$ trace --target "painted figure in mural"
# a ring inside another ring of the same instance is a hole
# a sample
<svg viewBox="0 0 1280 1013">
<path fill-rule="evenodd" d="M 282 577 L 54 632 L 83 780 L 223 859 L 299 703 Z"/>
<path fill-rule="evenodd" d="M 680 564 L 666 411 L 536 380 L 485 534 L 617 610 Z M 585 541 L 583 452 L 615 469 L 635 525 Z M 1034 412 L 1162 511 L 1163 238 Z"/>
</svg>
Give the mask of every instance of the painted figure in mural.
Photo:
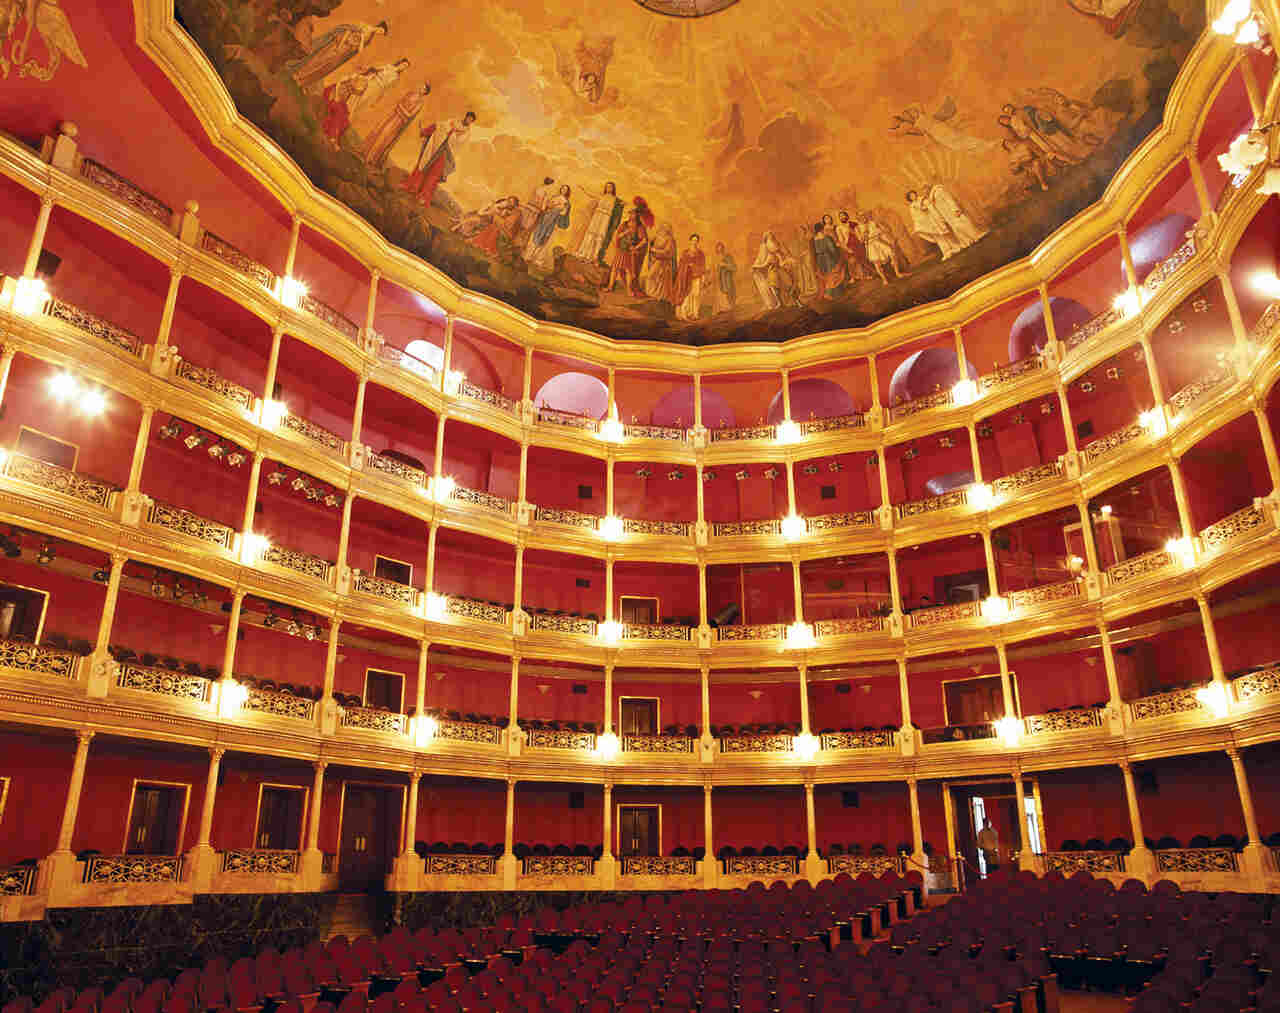
<svg viewBox="0 0 1280 1013">
<path fill-rule="evenodd" d="M 761 240 L 756 258 L 751 267 L 753 281 L 766 309 L 775 309 L 784 306 L 797 305 L 799 301 L 797 289 L 794 260 L 779 242 L 772 231 L 766 231 Z"/>
<path fill-rule="evenodd" d="M 1063 164 L 1076 164 L 1084 160 L 1091 151 L 1090 146 L 1081 141 L 1077 141 L 1049 111 L 1030 104 L 1019 107 L 1007 103 L 1002 108 L 998 122 L 1007 127 L 1018 137 L 1027 140 L 1043 152 L 1045 156 Z"/>
<path fill-rule="evenodd" d="M 1106 112 L 1084 102 L 1072 99 L 1055 89 L 1046 87 L 1034 89 L 1033 93 L 1050 108 L 1057 121 L 1075 138 L 1092 148 L 1102 144 L 1112 131 L 1113 125 Z"/>
<path fill-rule="evenodd" d="M 812 244 L 813 236 L 812 226 L 806 222 L 796 226 L 795 236 L 790 246 L 790 251 L 795 263 L 797 286 L 801 295 L 808 295 L 816 293 L 819 287 Z"/>
<path fill-rule="evenodd" d="M 566 44 L 552 40 L 557 74 L 575 95 L 589 105 L 602 107 L 611 104 L 618 96 L 617 88 L 606 88 L 605 84 L 608 67 L 612 59 L 614 47 L 614 36 L 583 36 L 573 46 L 571 52 Z"/>
<path fill-rule="evenodd" d="M 867 257 L 865 245 L 859 238 L 855 223 L 847 210 L 840 210 L 836 230 L 837 241 L 846 263 L 846 276 L 853 280 L 873 277 L 875 272 Z"/>
<path fill-rule="evenodd" d="M 392 148 L 420 112 L 430 91 L 430 85 L 425 82 L 420 86 L 405 93 L 365 140 L 362 156 L 369 168 L 380 168 L 384 166 Z"/>
<path fill-rule="evenodd" d="M 644 287 L 645 292 L 650 298 L 673 305 L 676 303 L 676 284 L 678 249 L 671 224 L 664 223 L 658 227 L 649 249 L 648 258 L 650 267 Z"/>
<path fill-rule="evenodd" d="M 938 246 L 944 261 L 977 241 L 987 234 L 987 230 L 979 229 L 950 192 L 937 183 L 929 187 L 922 195 L 914 191 L 908 192 L 907 199 L 915 232 L 922 238 Z"/>
<path fill-rule="evenodd" d="M 889 237 L 885 231 L 869 212 L 863 212 L 859 217 L 856 230 L 858 239 L 864 244 L 867 258 L 872 264 L 883 283 L 888 284 L 887 267 L 893 271 L 894 276 L 898 278 L 902 276 L 895 261 L 894 250 Z"/>
<path fill-rule="evenodd" d="M 11 60 L 0 54 L 0 74 L 8 78 L 11 68 L 17 68 L 20 76 L 29 76 L 38 81 L 48 81 L 52 79 L 64 55 L 72 63 L 85 69 L 88 65 L 68 17 L 56 0 L 8 0 L 0 5 L 0 46 L 13 36 L 10 54 Z M 33 30 L 38 33 L 49 56 L 49 63 L 42 67 L 35 59 L 27 60 L 27 52 Z M 25 32 L 19 37 L 15 37 L 18 24 L 24 13 L 26 21 Z"/>
<path fill-rule="evenodd" d="M 352 114 L 362 98 L 368 92 L 373 70 L 363 70 L 349 74 L 326 86 L 323 92 L 326 112 L 322 125 L 322 130 L 328 143 L 335 149 L 339 149 L 341 137 L 350 124 Z"/>
<path fill-rule="evenodd" d="M 476 114 L 468 110 L 461 119 L 433 123 L 420 127 L 422 145 L 414 170 L 404 182 L 404 189 L 416 194 L 422 206 L 430 206 L 436 190 L 455 171 L 454 147 L 467 139 L 471 125 L 475 122 Z"/>
<path fill-rule="evenodd" d="M 368 68 L 365 72 L 368 76 L 368 86 L 363 93 L 350 102 L 350 112 L 353 117 L 360 109 L 374 106 L 399 82 L 400 78 L 410 66 L 410 59 L 401 58 L 392 63 Z"/>
<path fill-rule="evenodd" d="M 549 242 L 556 231 L 568 228 L 570 220 L 571 200 L 571 188 L 567 185 L 561 185 L 556 194 L 548 199 L 534 226 L 524 253 L 525 260 L 531 268 L 535 267 L 547 273 L 554 269 L 554 247 Z"/>
<path fill-rule="evenodd" d="M 635 197 L 633 206 L 615 235 L 614 254 L 607 290 L 611 292 L 620 279 L 633 296 L 641 297 L 645 294 L 641 285 L 641 276 L 649 245 L 648 229 L 652 227 L 654 219 L 643 197 Z"/>
<path fill-rule="evenodd" d="M 513 195 L 494 200 L 480 210 L 464 214 L 454 231 L 478 248 L 494 256 L 498 255 L 500 237 L 504 237 L 508 244 L 514 245 L 521 226 L 521 210 L 519 198 Z"/>
<path fill-rule="evenodd" d="M 923 108 L 917 105 L 909 107 L 892 118 L 890 131 L 900 136 L 923 136 L 944 148 L 962 154 L 978 154 L 995 147 L 998 142 L 972 136 L 956 128 L 950 121 L 956 116 L 957 106 L 953 98 L 948 97 L 934 114 L 926 114 Z"/>
<path fill-rule="evenodd" d="M 810 242 L 815 268 L 818 296 L 825 299 L 828 289 L 840 285 L 845 275 L 845 262 L 838 247 L 835 236 L 829 231 L 831 219 L 829 215 L 812 226 L 812 236 Z"/>
<path fill-rule="evenodd" d="M 697 233 L 690 235 L 689 246 L 680 257 L 676 280 L 676 315 L 678 319 L 689 321 L 697 320 L 701 315 L 703 279 L 706 274 L 706 257 L 700 246 L 700 237 Z"/>
<path fill-rule="evenodd" d="M 374 25 L 362 23 L 346 24 L 335 27 L 316 40 L 311 52 L 301 60 L 286 64 L 285 68 L 303 93 L 319 93 L 322 89 L 324 79 L 362 51 L 377 35 L 389 35 L 389 28 L 386 21 L 381 21 Z"/>
<path fill-rule="evenodd" d="M 949 227 L 927 201 L 915 189 L 907 192 L 905 199 L 909 209 L 913 231 L 922 239 L 937 246 L 944 261 L 961 248 L 953 236 Z"/>
<path fill-rule="evenodd" d="M 616 195 L 616 185 L 612 182 L 605 182 L 602 195 L 597 201 L 591 215 L 586 232 L 579 244 L 575 255 L 582 259 L 597 263 L 601 268 L 605 266 L 604 255 L 622 219 L 624 204 Z"/>
<path fill-rule="evenodd" d="M 1027 141 L 1011 136 L 1002 141 L 1002 146 L 1008 156 L 1011 173 L 1025 177 L 1025 190 L 1032 190 L 1037 183 L 1041 191 L 1048 190 L 1047 176 L 1051 170 L 1041 157 L 1041 153 Z"/>
<path fill-rule="evenodd" d="M 723 242 L 717 242 L 715 249 L 717 260 L 717 285 L 714 302 L 714 313 L 730 312 L 736 304 L 736 264 L 731 254 L 728 253 Z"/>
<path fill-rule="evenodd" d="M 533 230 L 540 216 L 557 192 L 554 177 L 544 177 L 542 184 L 535 189 L 528 200 L 521 207 L 522 216 L 521 233 L 526 236 Z"/>
</svg>

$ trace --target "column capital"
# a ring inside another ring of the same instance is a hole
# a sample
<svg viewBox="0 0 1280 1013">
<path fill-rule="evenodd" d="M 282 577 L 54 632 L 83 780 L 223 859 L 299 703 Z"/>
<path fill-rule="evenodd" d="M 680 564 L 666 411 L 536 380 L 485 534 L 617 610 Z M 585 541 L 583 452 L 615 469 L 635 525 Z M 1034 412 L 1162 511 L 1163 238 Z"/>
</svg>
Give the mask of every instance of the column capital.
<svg viewBox="0 0 1280 1013">
<path fill-rule="evenodd" d="M 323 759 L 320 759 L 312 761 L 312 766 L 315 771 L 322 774 L 326 769 L 329 764 L 329 761 Z"/>
<path fill-rule="evenodd" d="M 603 790 L 606 795 L 611 794 L 613 787 L 612 782 L 606 781 L 602 783 Z"/>
<path fill-rule="evenodd" d="M 710 796 L 713 790 L 713 785 L 709 784 L 704 784 L 703 787 L 704 792 L 704 796 Z"/>
<path fill-rule="evenodd" d="M 95 735 L 95 731 L 86 729 L 81 729 L 76 731 L 76 737 L 79 745 L 87 746 L 91 742 Z"/>
<path fill-rule="evenodd" d="M 226 747 L 222 746 L 216 746 L 208 748 L 211 764 L 220 764 L 220 763 L 227 751 Z"/>
<path fill-rule="evenodd" d="M 815 785 L 811 779 L 806 779 L 803 783 L 803 787 L 807 796 L 812 796 L 813 794 Z"/>
<path fill-rule="evenodd" d="M 1225 751 L 1228 756 L 1233 762 L 1241 760 L 1241 751 L 1239 747 L 1235 745 L 1228 745 L 1225 749 Z"/>
<path fill-rule="evenodd" d="M 40 205 L 42 210 L 51 210 L 55 202 L 55 199 L 52 191 L 45 191 L 41 193 L 40 200 Z"/>
<path fill-rule="evenodd" d="M 130 557 L 128 553 L 119 550 L 115 550 L 111 552 L 110 556 L 113 569 L 122 569 L 124 565 Z"/>
<path fill-rule="evenodd" d="M 1128 775 L 1132 773 L 1132 766 L 1130 761 L 1126 759 L 1117 760 L 1117 764 L 1124 774 Z"/>
<path fill-rule="evenodd" d="M 518 779 L 509 775 L 506 779 L 506 783 L 508 792 L 513 791 L 517 783 Z"/>
</svg>

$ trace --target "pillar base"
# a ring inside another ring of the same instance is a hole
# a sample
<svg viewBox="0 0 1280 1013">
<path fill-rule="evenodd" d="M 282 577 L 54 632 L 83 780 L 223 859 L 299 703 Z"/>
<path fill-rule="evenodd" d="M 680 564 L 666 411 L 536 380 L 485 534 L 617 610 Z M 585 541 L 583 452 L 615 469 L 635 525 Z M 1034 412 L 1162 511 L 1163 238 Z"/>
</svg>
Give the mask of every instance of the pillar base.
<svg viewBox="0 0 1280 1013">
<path fill-rule="evenodd" d="M 1267 892 L 1266 882 L 1275 875 L 1276 871 L 1270 849 L 1260 843 L 1247 843 L 1241 855 L 1241 869 L 1248 880 L 1248 889 L 1253 892 Z"/>
<path fill-rule="evenodd" d="M 811 850 L 806 855 L 803 862 L 804 874 L 811 883 L 815 885 L 826 875 L 825 862 L 816 852 Z"/>
<path fill-rule="evenodd" d="M 914 728 L 904 725 L 898 729 L 898 741 L 901 755 L 908 756 L 914 755 L 917 751 L 917 736 Z"/>
<path fill-rule="evenodd" d="M 320 891 L 323 875 L 323 853 L 318 849 L 307 849 L 302 851 L 300 858 L 300 867 L 301 885 L 304 890 L 311 891 Z"/>
<path fill-rule="evenodd" d="M 512 723 L 507 730 L 507 751 L 510 756 L 517 756 L 521 755 L 524 738 L 524 734 L 519 725 Z"/>
<path fill-rule="evenodd" d="M 1142 879 L 1150 885 L 1156 881 L 1159 877 L 1154 853 L 1144 845 L 1134 846 L 1125 859 L 1126 873 L 1130 877 Z"/>
<path fill-rule="evenodd" d="M 704 733 L 699 740 L 699 749 L 701 762 L 705 764 L 710 764 L 714 763 L 716 754 L 716 740 L 708 733 Z"/>
<path fill-rule="evenodd" d="M 118 671 L 118 664 L 108 653 L 105 648 L 92 653 L 86 660 L 87 671 L 86 686 L 86 692 L 89 697 L 106 697 L 109 691 L 110 686 L 115 683 Z"/>
<path fill-rule="evenodd" d="M 218 870 L 218 854 L 209 843 L 195 845 L 185 854 L 183 869 L 184 878 L 190 885 L 194 893 L 208 893 L 212 891 L 214 875 Z"/>
<path fill-rule="evenodd" d="M 1123 702 L 1118 700 L 1114 700 L 1109 702 L 1102 715 L 1103 723 L 1109 734 L 1116 736 L 1123 736 L 1125 731 L 1125 708 Z"/>
<path fill-rule="evenodd" d="M 1018 853 L 1017 862 L 1019 871 L 1029 871 L 1034 873 L 1038 873 L 1040 864 L 1037 856 L 1029 847 Z"/>
<path fill-rule="evenodd" d="M 331 737 L 335 736 L 338 723 L 338 707 L 334 698 L 330 695 L 323 697 L 318 708 L 319 720 L 319 729 L 322 736 Z"/>
<path fill-rule="evenodd" d="M 615 890 L 618 873 L 618 862 L 612 854 L 606 852 L 595 864 L 596 874 L 599 879 L 601 888 L 608 890 Z"/>
<path fill-rule="evenodd" d="M 392 870 L 388 878 L 388 888 L 393 891 L 400 892 L 416 892 L 422 890 L 423 861 L 413 849 L 400 854 L 395 857 Z"/>
<path fill-rule="evenodd" d="M 37 893 L 45 893 L 50 906 L 58 906 L 80 879 L 79 863 L 75 853 L 69 850 L 55 850 L 40 864 L 37 882 Z"/>
<path fill-rule="evenodd" d="M 696 863 L 697 875 L 701 878 L 704 889 L 717 889 L 719 880 L 719 861 L 709 854 L 706 858 Z"/>
<path fill-rule="evenodd" d="M 515 890 L 517 882 L 518 860 L 512 853 L 506 852 L 498 859 L 498 870 L 504 890 Z"/>
</svg>

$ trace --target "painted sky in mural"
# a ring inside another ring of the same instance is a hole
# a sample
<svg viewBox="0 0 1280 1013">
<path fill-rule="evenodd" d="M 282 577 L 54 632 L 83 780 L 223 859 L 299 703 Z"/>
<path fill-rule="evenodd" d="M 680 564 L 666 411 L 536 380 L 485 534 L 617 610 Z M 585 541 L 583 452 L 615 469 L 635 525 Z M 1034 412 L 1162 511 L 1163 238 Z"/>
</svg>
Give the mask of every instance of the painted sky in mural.
<svg viewBox="0 0 1280 1013">
<path fill-rule="evenodd" d="M 991 0 L 978 15 L 941 0 L 744 0 L 705 17 L 669 18 L 631 0 L 477 0 L 461 5 L 392 0 L 177 0 L 178 15 L 219 70 L 241 112 L 281 144 L 318 185 L 458 281 L 537 315 L 613 336 L 687 341 L 771 340 L 864 323 L 938 297 L 1027 252 L 1058 225 L 1095 200 L 1126 155 L 1159 123 L 1171 82 L 1202 26 L 1203 6 L 1194 0 Z"/>
</svg>

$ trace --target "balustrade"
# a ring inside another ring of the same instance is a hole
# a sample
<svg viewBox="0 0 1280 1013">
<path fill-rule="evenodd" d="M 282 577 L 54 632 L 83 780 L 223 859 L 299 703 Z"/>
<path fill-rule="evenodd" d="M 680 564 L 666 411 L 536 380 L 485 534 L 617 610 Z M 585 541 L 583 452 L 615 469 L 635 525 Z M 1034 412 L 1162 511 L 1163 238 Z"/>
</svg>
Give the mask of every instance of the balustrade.
<svg viewBox="0 0 1280 1013">
<path fill-rule="evenodd" d="M 720 753 L 729 754 L 769 753 L 778 752 L 794 752 L 794 736 L 789 733 L 737 733 L 720 736 Z"/>
<path fill-rule="evenodd" d="M 689 538 L 692 532 L 692 522 L 684 521 L 633 519 L 623 519 L 623 533 L 667 537 Z"/>
<path fill-rule="evenodd" d="M 34 864 L 0 868 L 0 896 L 21 896 L 33 893 L 37 877 L 38 867 Z"/>
<path fill-rule="evenodd" d="M 184 856 L 124 855 L 118 856 L 94 855 L 84 860 L 83 883 L 126 884 L 180 882 Z"/>
<path fill-rule="evenodd" d="M 490 602 L 462 597 L 447 596 L 445 609 L 447 615 L 489 624 L 506 625 L 508 618 L 508 613 L 506 609 Z"/>
<path fill-rule="evenodd" d="M 351 341 L 355 341 L 359 335 L 359 329 L 356 324 L 336 309 L 309 293 L 304 293 L 299 299 L 298 308 L 314 316 L 335 329 Z"/>
<path fill-rule="evenodd" d="M 914 517 L 962 506 L 968 503 L 968 491 L 966 487 L 949 491 L 945 493 L 899 504 L 894 505 L 895 515 L 899 521 Z"/>
<path fill-rule="evenodd" d="M 879 616 L 866 616 L 821 620 L 814 622 L 814 631 L 816 636 L 821 638 L 826 637 L 852 635 L 867 633 L 881 633 L 885 630 L 886 619 Z"/>
<path fill-rule="evenodd" d="M 695 739 L 688 736 L 627 733 L 621 736 L 621 748 L 623 752 L 653 754 L 692 754 L 695 750 Z"/>
<path fill-rule="evenodd" d="M 531 748 L 585 751 L 594 751 L 596 747 L 596 736 L 594 732 L 574 730 L 531 727 L 525 730 L 527 745 Z"/>
<path fill-rule="evenodd" d="M 1075 580 L 1012 591 L 1008 593 L 1008 603 L 1011 610 L 1024 611 L 1060 602 L 1079 599 L 1082 593 L 1082 582 Z"/>
<path fill-rule="evenodd" d="M 819 735 L 821 750 L 836 750 L 894 748 L 896 744 L 896 732 L 890 729 L 876 729 L 872 730 L 827 732 Z"/>
<path fill-rule="evenodd" d="M 438 371 L 435 367 L 400 348 L 383 343 L 378 347 L 377 357 L 382 361 L 402 369 L 423 379 L 428 383 L 433 385 L 438 382 Z"/>
<path fill-rule="evenodd" d="M 354 591 L 365 594 L 412 609 L 416 606 L 419 593 L 416 588 L 358 570 L 356 569 L 352 586 Z"/>
<path fill-rule="evenodd" d="M 629 623 L 622 626 L 622 640 L 676 641 L 687 641 L 691 639 L 692 632 L 689 626 L 674 624 L 637 624 Z"/>
<path fill-rule="evenodd" d="M 781 535 L 781 519 L 766 519 L 762 520 L 730 522 L 716 522 L 712 524 L 712 536 L 717 537 L 734 537 L 768 535 Z"/>
<path fill-rule="evenodd" d="M 479 507 L 508 516 L 512 514 L 512 501 L 485 491 L 475 490 L 456 484 L 451 491 L 451 499 Z"/>
<path fill-rule="evenodd" d="M 1181 416 L 1198 403 L 1203 400 L 1223 386 L 1228 384 L 1236 378 L 1231 366 L 1225 362 L 1220 364 L 1201 377 L 1179 390 L 1169 398 L 1170 413 L 1175 417 Z"/>
<path fill-rule="evenodd" d="M 1040 855 L 1040 863 L 1044 872 L 1058 872 L 1068 877 L 1079 871 L 1084 871 L 1091 874 L 1120 873 L 1125 871 L 1124 855 L 1116 851 L 1083 851 L 1046 852 Z"/>
<path fill-rule="evenodd" d="M 575 429 L 595 433 L 600 432 L 600 421 L 580 414 L 558 410 L 546 407 L 540 407 L 537 412 L 537 423 Z"/>
<path fill-rule="evenodd" d="M 203 676 L 193 675 L 171 669 L 144 665 L 126 660 L 118 665 L 117 686 L 124 689 L 137 690 L 200 703 L 208 700 L 211 681 Z"/>
<path fill-rule="evenodd" d="M 648 439 L 675 442 L 683 442 L 687 440 L 688 431 L 684 428 L 632 423 L 624 425 L 624 434 L 626 438 L 635 440 Z"/>
<path fill-rule="evenodd" d="M 223 377 L 212 369 L 199 366 L 183 358 L 178 358 L 175 375 L 235 405 L 245 413 L 252 413 L 256 402 L 256 397 L 250 390 Z"/>
<path fill-rule="evenodd" d="M 949 406 L 953 401 L 953 396 L 950 389 L 938 391 L 915 399 L 901 402 L 891 407 L 889 417 L 891 421 L 899 421 L 931 409 Z"/>
<path fill-rule="evenodd" d="M 419 487 L 425 487 L 427 476 L 425 471 L 393 457 L 381 454 L 370 454 L 366 459 L 368 469 L 378 472 L 383 475 L 392 477 Z"/>
<path fill-rule="evenodd" d="M 934 627 L 944 624 L 975 619 L 980 616 L 980 603 L 976 601 L 968 601 L 914 610 L 909 616 L 911 628 L 918 629 Z"/>
<path fill-rule="evenodd" d="M 1250 505 L 1203 529 L 1200 533 L 1200 540 L 1207 554 L 1217 553 L 1234 543 L 1270 527 L 1266 513 L 1255 505 Z"/>
<path fill-rule="evenodd" d="M 978 384 L 979 391 L 984 394 L 999 387 L 1013 383 L 1044 368 L 1044 358 L 1039 352 L 1035 352 L 1015 362 L 999 366 L 991 373 L 980 377 Z"/>
<path fill-rule="evenodd" d="M 515 414 L 517 407 L 516 402 L 500 393 L 484 388 L 463 379 L 459 385 L 458 392 L 459 396 L 482 403 L 508 414 Z"/>
<path fill-rule="evenodd" d="M 691 876 L 696 874 L 697 860 L 691 856 L 645 856 L 634 855 L 621 857 L 621 874 L 625 876 Z"/>
<path fill-rule="evenodd" d="M 440 740 L 499 747 L 503 742 L 503 729 L 495 725 L 443 719 L 437 719 L 435 728 L 434 737 Z"/>
<path fill-rule="evenodd" d="M 88 311 L 56 298 L 51 298 L 45 303 L 44 310 L 45 315 L 68 325 L 134 357 L 141 357 L 143 344 L 142 338 L 132 332 Z"/>
<path fill-rule="evenodd" d="M 1173 566 L 1175 562 L 1173 554 L 1164 549 L 1156 549 L 1114 564 L 1105 570 L 1108 584 L 1113 586 L 1161 572 Z"/>
<path fill-rule="evenodd" d="M 1158 718 L 1199 711 L 1203 708 L 1197 696 L 1198 687 L 1177 689 L 1150 695 L 1130 701 L 1128 705 L 1132 719 L 1136 721 Z"/>
<path fill-rule="evenodd" d="M 595 858 L 589 856 L 567 855 L 550 855 L 542 856 L 532 855 L 522 859 L 521 875 L 533 877 L 586 877 L 594 875 Z"/>
<path fill-rule="evenodd" d="M 4 475 L 8 478 L 63 495 L 93 506 L 109 509 L 113 507 L 116 494 L 120 491 L 119 487 L 98 478 L 15 452 L 9 452 L 4 461 Z"/>
<path fill-rule="evenodd" d="M 1140 422 L 1136 421 L 1128 425 L 1086 445 L 1082 452 L 1086 466 L 1092 466 L 1122 447 L 1139 439 L 1146 434 L 1147 430 Z"/>
<path fill-rule="evenodd" d="M 865 427 L 866 423 L 865 415 L 857 413 L 838 416 L 810 419 L 799 423 L 801 432 L 805 437 L 830 432 L 834 432 Z"/>
<path fill-rule="evenodd" d="M 729 856 L 721 859 L 722 868 L 725 875 L 748 876 L 753 878 L 794 876 L 799 875 L 801 859 L 797 856 L 785 855 L 776 856 Z"/>
<path fill-rule="evenodd" d="M 843 873 L 856 877 L 864 873 L 868 873 L 878 878 L 885 873 L 889 872 L 901 875 L 905 872 L 905 859 L 897 855 L 864 855 L 844 854 L 842 855 L 831 855 L 826 858 L 827 872 L 832 875 Z"/>
<path fill-rule="evenodd" d="M 172 223 L 173 211 L 168 205 L 136 184 L 95 160 L 85 157 L 80 160 L 80 174 L 84 179 L 109 193 L 116 199 L 153 219 L 168 229 Z"/>
<path fill-rule="evenodd" d="M 270 269 L 250 257 L 228 241 L 205 229 L 201 234 L 199 247 L 248 277 L 269 291 L 274 291 L 277 277 Z"/>
<path fill-rule="evenodd" d="M 1280 666 L 1268 666 L 1245 674 L 1235 679 L 1233 683 L 1237 700 L 1244 701 L 1259 696 L 1280 692 Z"/>
<path fill-rule="evenodd" d="M 711 443 L 776 439 L 776 425 L 760 424 L 759 425 L 727 428 L 709 429 Z"/>
<path fill-rule="evenodd" d="M 539 522 L 552 523 L 593 531 L 597 530 L 600 518 L 596 515 L 563 508 L 536 506 L 535 511 L 535 520 Z"/>
<path fill-rule="evenodd" d="M 784 624 L 774 623 L 772 624 L 723 625 L 717 628 L 717 640 L 722 643 L 781 639 L 786 636 L 786 628 Z"/>
<path fill-rule="evenodd" d="M 300 870 L 300 856 L 297 850 L 258 849 L 224 850 L 221 854 L 221 872 L 229 874 L 248 875 L 296 875 Z"/>
<path fill-rule="evenodd" d="M 402 713 L 376 708 L 352 705 L 340 707 L 342 727 L 401 735 L 407 732 L 407 716 Z"/>
<path fill-rule="evenodd" d="M 1057 460 L 1032 466 L 992 481 L 991 485 L 993 496 L 1007 496 L 1061 478 L 1063 472 L 1061 462 Z"/>
<path fill-rule="evenodd" d="M 1024 727 L 1027 735 L 1035 735 L 1101 727 L 1103 711 L 1098 708 L 1070 708 L 1068 709 L 1023 717 Z"/>
<path fill-rule="evenodd" d="M 535 631 L 594 637 L 597 633 L 597 621 L 579 616 L 559 615 L 544 613 L 534 613 L 531 618 L 531 628 Z"/>
<path fill-rule="evenodd" d="M 346 442 L 336 434 L 322 426 L 305 418 L 292 413 L 285 413 L 280 420 L 281 427 L 294 433 L 332 453 L 341 455 L 345 452 Z"/>
<path fill-rule="evenodd" d="M 0 644 L 0 668 L 75 680 L 80 657 L 69 651 L 61 650 L 13 639 L 1 639 Z"/>
<path fill-rule="evenodd" d="M 465 876 L 477 875 L 490 876 L 497 874 L 497 857 L 492 855 L 457 853 L 459 854 L 428 854 L 424 861 L 424 870 L 426 875 Z"/>
<path fill-rule="evenodd" d="M 322 581 L 327 582 L 334 564 L 315 555 L 298 550 L 293 550 L 271 542 L 259 556 L 262 561 L 273 564 Z"/>
<path fill-rule="evenodd" d="M 1146 277 L 1142 283 L 1142 288 L 1146 294 L 1148 300 L 1160 289 L 1184 266 L 1194 257 L 1197 251 L 1195 232 L 1189 234 L 1185 242 L 1172 254 L 1160 262 Z"/>
<path fill-rule="evenodd" d="M 147 522 L 175 533 L 227 550 L 232 548 L 236 533 L 233 528 L 176 506 L 153 500 L 147 512 Z"/>
<path fill-rule="evenodd" d="M 1104 331 L 1115 323 L 1124 319 L 1126 315 L 1122 309 L 1114 307 L 1108 309 L 1097 315 L 1085 323 L 1074 328 L 1063 340 L 1065 348 L 1069 351 L 1085 343 Z"/>
<path fill-rule="evenodd" d="M 1192 873 L 1211 873 L 1215 872 L 1232 873 L 1239 871 L 1237 852 L 1229 848 L 1187 848 L 1185 849 L 1159 849 L 1155 851 L 1157 872 Z"/>
<path fill-rule="evenodd" d="M 808 532 L 815 533 L 823 531 L 853 528 L 874 527 L 878 523 L 874 512 L 868 510 L 817 515 L 805 519 Z"/>
<path fill-rule="evenodd" d="M 277 690 L 271 690 L 255 687 L 249 687 L 241 710 L 272 716 L 312 721 L 315 711 L 315 702 L 308 698 Z"/>
</svg>

